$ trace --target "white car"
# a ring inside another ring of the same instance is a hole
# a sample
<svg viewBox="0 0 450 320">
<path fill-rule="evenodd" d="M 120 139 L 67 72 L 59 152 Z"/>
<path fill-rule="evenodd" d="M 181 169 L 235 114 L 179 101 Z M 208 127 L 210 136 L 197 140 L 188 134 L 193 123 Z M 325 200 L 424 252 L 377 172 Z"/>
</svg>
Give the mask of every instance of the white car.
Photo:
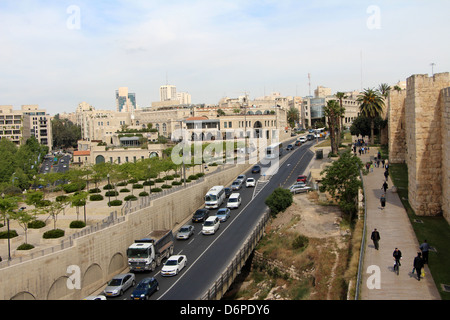
<svg viewBox="0 0 450 320">
<path fill-rule="evenodd" d="M 215 232 L 219 229 L 220 225 L 220 219 L 216 216 L 211 216 L 207 218 L 203 224 L 202 231 L 202 232 L 204 235 L 211 234 L 215 234 Z"/>
<path fill-rule="evenodd" d="M 161 275 L 164 276 L 172 276 L 176 275 L 186 266 L 187 262 L 187 257 L 184 255 L 174 255 L 170 257 L 169 257 L 165 263 L 161 270 Z"/>
<path fill-rule="evenodd" d="M 251 178 L 247 178 L 246 183 L 246 187 L 255 187 L 256 181 L 255 179 L 250 177 Z"/>
<path fill-rule="evenodd" d="M 302 182 L 297 182 L 290 187 L 289 188 L 290 192 L 294 193 L 295 194 L 300 193 L 307 192 L 312 189 L 304 183 Z"/>
<path fill-rule="evenodd" d="M 307 142 L 307 138 L 303 136 L 304 137 L 300 137 L 299 140 L 302 144 L 303 143 Z"/>
</svg>

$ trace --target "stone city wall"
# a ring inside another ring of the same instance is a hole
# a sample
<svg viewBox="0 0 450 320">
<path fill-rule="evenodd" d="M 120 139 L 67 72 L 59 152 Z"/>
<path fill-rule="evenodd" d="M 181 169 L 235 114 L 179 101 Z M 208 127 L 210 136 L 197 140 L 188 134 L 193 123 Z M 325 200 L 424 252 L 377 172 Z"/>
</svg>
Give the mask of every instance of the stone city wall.
<svg viewBox="0 0 450 320">
<path fill-rule="evenodd" d="M 406 159 L 406 143 L 405 120 L 405 106 L 406 90 L 398 91 L 391 89 L 388 100 L 388 133 L 389 163 L 405 163 Z"/>
<path fill-rule="evenodd" d="M 408 168 L 408 196 L 410 205 L 418 215 L 436 215 L 441 213 L 442 207 L 442 160 L 443 144 L 441 131 L 443 103 L 441 90 L 450 86 L 450 73 L 440 73 L 430 77 L 426 75 L 413 75 L 407 79 L 405 116 L 407 156 L 406 161 Z"/>
<path fill-rule="evenodd" d="M 442 123 L 441 133 L 442 135 L 442 192 L 443 195 L 442 200 L 442 208 L 443 214 L 446 220 L 450 222 L 450 88 L 448 87 L 442 91 L 443 98 Z"/>
<path fill-rule="evenodd" d="M 100 288 L 109 280 L 112 275 L 122 272 L 127 268 L 126 249 L 136 239 L 142 238 L 154 230 L 165 229 L 172 229 L 190 217 L 195 210 L 203 205 L 203 196 L 212 185 L 228 185 L 239 174 L 252 166 L 248 164 L 241 164 L 205 177 L 205 181 L 154 200 L 150 206 L 118 218 L 118 222 L 109 227 L 76 239 L 71 247 L 34 259 L 0 269 L 0 300 L 21 299 L 51 300 L 66 299 L 74 300 L 81 299 Z M 72 277 L 77 269 L 80 271 L 80 287 L 77 289 L 77 283 Z"/>
</svg>

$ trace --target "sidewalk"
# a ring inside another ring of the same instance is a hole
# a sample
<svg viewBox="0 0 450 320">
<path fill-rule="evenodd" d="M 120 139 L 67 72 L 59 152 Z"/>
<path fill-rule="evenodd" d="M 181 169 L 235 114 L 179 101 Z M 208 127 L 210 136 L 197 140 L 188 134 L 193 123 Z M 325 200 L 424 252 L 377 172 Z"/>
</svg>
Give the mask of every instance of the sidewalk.
<svg viewBox="0 0 450 320">
<path fill-rule="evenodd" d="M 384 168 L 375 166 L 374 170 L 363 177 L 367 210 L 365 251 L 362 270 L 361 289 L 360 300 L 441 300 L 440 295 L 431 276 L 429 268 L 425 264 L 425 277 L 418 281 L 415 274 L 412 275 L 413 261 L 419 251 L 419 243 L 406 212 L 397 193 L 392 192 L 393 182 L 388 178 L 388 189 L 386 193 L 386 207 L 381 211 L 380 197 L 383 192 L 381 188 L 384 181 Z M 400 270 L 400 274 L 396 275 L 393 270 L 394 261 L 392 254 L 396 246 L 402 253 L 402 258 Z M 372 285 L 375 271 L 367 269 L 371 266 L 379 267 L 380 279 L 380 288 L 369 289 L 367 279 Z M 364 164 L 377 155 L 378 149 L 371 147 L 369 153 L 361 155 L 360 158 Z M 376 250 L 370 237 L 375 227 L 380 234 L 379 250 Z"/>
</svg>

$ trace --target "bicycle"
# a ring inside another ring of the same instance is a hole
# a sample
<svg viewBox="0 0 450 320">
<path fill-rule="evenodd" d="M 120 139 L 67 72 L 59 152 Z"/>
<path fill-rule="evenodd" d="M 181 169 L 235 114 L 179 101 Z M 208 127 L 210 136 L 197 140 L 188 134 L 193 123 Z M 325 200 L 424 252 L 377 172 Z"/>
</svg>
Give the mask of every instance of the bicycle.
<svg viewBox="0 0 450 320">
<path fill-rule="evenodd" d="M 395 271 L 398 276 L 399 274 L 399 268 L 401 264 L 400 263 L 400 259 L 402 258 L 398 259 L 394 258 L 394 273 Z"/>
</svg>

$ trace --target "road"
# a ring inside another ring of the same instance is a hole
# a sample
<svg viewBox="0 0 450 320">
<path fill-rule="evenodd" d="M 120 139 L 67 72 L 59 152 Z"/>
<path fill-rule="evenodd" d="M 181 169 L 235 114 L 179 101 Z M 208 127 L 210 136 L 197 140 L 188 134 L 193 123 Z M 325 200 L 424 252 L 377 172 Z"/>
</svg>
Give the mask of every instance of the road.
<svg viewBox="0 0 450 320">
<path fill-rule="evenodd" d="M 176 240 L 174 254 L 187 255 L 187 266 L 175 277 L 163 277 L 160 273 L 161 266 L 153 272 L 143 273 L 136 273 L 136 283 L 146 277 L 155 277 L 159 283 L 160 290 L 151 296 L 151 300 L 197 300 L 205 294 L 211 284 L 217 280 L 234 257 L 267 208 L 264 202 L 276 187 L 287 188 L 296 181 L 297 175 L 303 174 L 314 155 L 309 148 L 315 141 L 295 147 L 292 151 L 285 151 L 280 159 L 280 166 L 277 173 L 269 179 L 258 174 L 252 174 L 250 170 L 244 174 L 248 177 L 253 177 L 259 181 L 256 187 L 246 188 L 245 184 L 240 191 L 242 202 L 241 206 L 237 209 L 232 210 L 230 219 L 222 224 L 215 235 L 203 235 L 201 231 L 202 227 L 201 223 L 194 223 L 195 229 L 195 235 L 187 240 Z M 107 299 L 129 299 L 134 288 L 130 288 L 120 297 Z M 217 209 L 210 211 L 213 216 Z"/>
</svg>

